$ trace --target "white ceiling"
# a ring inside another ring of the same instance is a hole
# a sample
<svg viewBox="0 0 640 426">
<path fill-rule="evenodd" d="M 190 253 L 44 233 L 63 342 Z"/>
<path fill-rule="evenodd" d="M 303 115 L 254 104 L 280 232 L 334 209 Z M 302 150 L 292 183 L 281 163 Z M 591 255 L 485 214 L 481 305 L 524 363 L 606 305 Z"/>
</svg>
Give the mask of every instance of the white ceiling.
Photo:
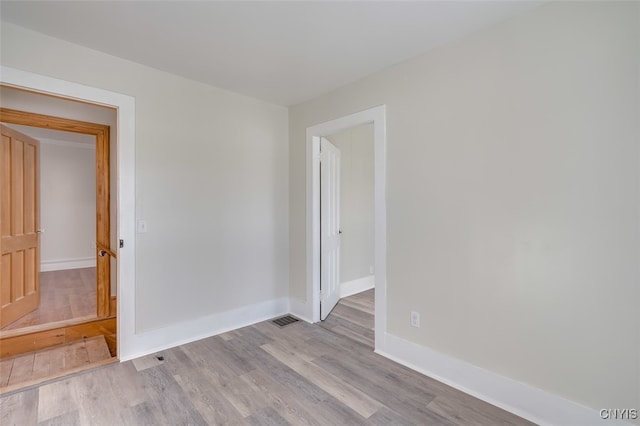
<svg viewBox="0 0 640 426">
<path fill-rule="evenodd" d="M 335 89 L 393 64 L 401 62 L 467 34 L 518 14 L 538 5 L 543 2 L 513 1 L 334 2 L 269 2 L 106 1 L 61 2 L 55 1 L 4 1 L 0 2 L 0 15 L 3 20 L 123 58 L 232 91 L 282 105 L 292 105 Z"/>
</svg>

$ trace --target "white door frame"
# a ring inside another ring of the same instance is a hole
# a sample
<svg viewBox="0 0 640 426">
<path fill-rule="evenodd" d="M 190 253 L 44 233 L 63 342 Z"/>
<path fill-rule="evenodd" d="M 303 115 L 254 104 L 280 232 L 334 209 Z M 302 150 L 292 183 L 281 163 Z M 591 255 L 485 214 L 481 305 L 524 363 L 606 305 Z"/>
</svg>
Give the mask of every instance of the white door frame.
<svg viewBox="0 0 640 426">
<path fill-rule="evenodd" d="M 320 321 L 320 170 L 319 162 L 320 154 L 320 137 L 336 133 L 353 127 L 372 123 L 374 127 L 374 260 L 375 286 L 375 350 L 384 350 L 384 336 L 386 332 L 386 231 L 386 106 L 382 105 L 307 128 L 306 134 L 307 162 L 307 272 L 306 304 L 307 316 L 314 322 Z"/>
<path fill-rule="evenodd" d="M 118 304 L 117 313 L 118 358 L 122 361 L 132 358 L 136 338 L 135 333 L 135 99 L 130 96 L 36 74 L 0 65 L 0 82 L 6 85 L 57 96 L 112 107 L 117 110 L 117 183 L 116 218 L 118 239 L 124 240 L 124 248 L 116 247 L 117 259 Z"/>
</svg>

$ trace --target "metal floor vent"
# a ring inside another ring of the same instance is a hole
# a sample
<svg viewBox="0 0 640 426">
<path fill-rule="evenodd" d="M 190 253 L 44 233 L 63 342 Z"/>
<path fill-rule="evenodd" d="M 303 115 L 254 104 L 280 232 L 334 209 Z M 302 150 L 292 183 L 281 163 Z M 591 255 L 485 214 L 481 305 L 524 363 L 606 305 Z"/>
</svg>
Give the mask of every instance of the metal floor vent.
<svg viewBox="0 0 640 426">
<path fill-rule="evenodd" d="M 282 328 L 286 326 L 299 321 L 298 319 L 290 315 L 286 315 L 286 316 L 272 320 L 272 322 Z"/>
</svg>

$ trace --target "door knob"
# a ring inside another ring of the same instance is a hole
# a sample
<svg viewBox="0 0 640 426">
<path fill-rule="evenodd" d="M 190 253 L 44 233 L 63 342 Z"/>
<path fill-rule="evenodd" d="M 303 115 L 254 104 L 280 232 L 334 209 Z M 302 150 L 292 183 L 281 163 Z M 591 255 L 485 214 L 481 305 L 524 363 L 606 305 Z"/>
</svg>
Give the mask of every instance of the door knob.
<svg viewBox="0 0 640 426">
<path fill-rule="evenodd" d="M 100 257 L 104 257 L 107 253 L 105 250 L 101 249 L 102 250 L 99 250 L 98 254 Z"/>
</svg>

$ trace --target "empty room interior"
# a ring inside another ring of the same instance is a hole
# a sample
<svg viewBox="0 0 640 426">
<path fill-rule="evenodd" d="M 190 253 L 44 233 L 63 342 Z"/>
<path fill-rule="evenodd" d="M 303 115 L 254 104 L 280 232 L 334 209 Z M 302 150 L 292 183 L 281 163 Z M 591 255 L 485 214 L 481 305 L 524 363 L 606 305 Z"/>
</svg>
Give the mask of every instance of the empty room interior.
<svg viewBox="0 0 640 426">
<path fill-rule="evenodd" d="M 384 425 L 553 425 L 640 424 L 640 1 L 213 2 L 169 1 L 0 1 L 0 232 L 0 424 L 5 425 L 73 424 Z"/>
</svg>

